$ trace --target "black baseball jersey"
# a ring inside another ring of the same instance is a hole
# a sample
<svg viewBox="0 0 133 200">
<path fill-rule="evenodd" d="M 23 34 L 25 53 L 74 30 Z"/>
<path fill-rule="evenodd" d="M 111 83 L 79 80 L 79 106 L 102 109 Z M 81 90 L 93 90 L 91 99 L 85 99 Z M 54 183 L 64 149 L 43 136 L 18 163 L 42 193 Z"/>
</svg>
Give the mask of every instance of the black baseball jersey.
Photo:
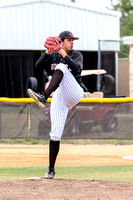
<svg viewBox="0 0 133 200">
<path fill-rule="evenodd" d="M 84 85 L 82 81 L 81 72 L 83 68 L 83 57 L 81 53 L 77 51 L 73 50 L 71 50 L 64 59 L 58 52 L 52 52 L 49 54 L 44 53 L 38 60 L 35 65 L 35 66 L 37 70 L 41 69 L 45 69 L 49 75 L 53 71 L 57 64 L 61 63 L 66 64 L 66 65 L 73 75 L 77 81 L 84 90 L 85 91 L 87 91 L 87 89 L 85 85 Z"/>
</svg>

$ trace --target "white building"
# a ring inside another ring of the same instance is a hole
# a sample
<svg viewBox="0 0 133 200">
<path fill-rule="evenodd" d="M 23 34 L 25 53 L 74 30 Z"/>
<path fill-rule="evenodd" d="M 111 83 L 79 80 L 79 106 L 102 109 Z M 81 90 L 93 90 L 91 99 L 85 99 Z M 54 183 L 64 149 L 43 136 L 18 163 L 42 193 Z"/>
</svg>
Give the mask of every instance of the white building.
<svg viewBox="0 0 133 200">
<path fill-rule="evenodd" d="M 45 38 L 51 35 L 58 35 L 61 31 L 66 30 L 72 30 L 73 34 L 78 36 L 81 39 L 75 43 L 75 48 L 79 50 L 90 51 L 98 51 L 98 40 L 104 40 L 102 39 L 113 40 L 120 40 L 119 20 L 120 16 L 119 12 L 109 11 L 100 11 L 88 9 L 82 7 L 78 7 L 76 3 L 63 3 L 63 1 L 47 0 L 26 0 L 28 1 L 22 0 L 15 4 L 11 4 L 6 6 L 0 6 L 0 49 L 35 50 L 44 50 L 44 45 Z M 118 45 L 106 45 L 105 50 L 119 50 Z"/>
<path fill-rule="evenodd" d="M 98 40 L 100 40 L 100 49 L 102 52 L 101 58 L 102 62 L 102 68 L 106 69 L 108 73 L 114 76 L 116 80 L 116 94 L 117 92 L 117 54 L 119 50 L 120 30 L 120 13 L 113 11 L 102 11 L 94 10 L 79 6 L 75 3 L 70 2 L 68 3 L 62 3 L 65 1 L 47 0 L 20 0 L 14 3 L 10 3 L 4 6 L 0 6 L 0 55 L 4 56 L 9 55 L 17 55 L 17 53 L 21 54 L 22 53 L 28 55 L 28 52 L 33 52 L 36 58 L 40 52 L 45 50 L 44 45 L 45 39 L 49 36 L 58 35 L 62 31 L 66 30 L 70 30 L 74 35 L 80 38 L 78 41 L 75 41 L 74 48 L 82 52 L 84 57 L 84 68 L 86 69 L 97 68 L 98 56 Z M 5 64 L 1 64 L 1 68 L 2 66 Z M 33 76 L 33 71 L 32 74 L 28 73 Z M 107 64 L 111 62 L 111 64 Z M 34 66 L 34 60 L 33 63 Z M 5 82 L 6 85 L 6 79 Z"/>
</svg>

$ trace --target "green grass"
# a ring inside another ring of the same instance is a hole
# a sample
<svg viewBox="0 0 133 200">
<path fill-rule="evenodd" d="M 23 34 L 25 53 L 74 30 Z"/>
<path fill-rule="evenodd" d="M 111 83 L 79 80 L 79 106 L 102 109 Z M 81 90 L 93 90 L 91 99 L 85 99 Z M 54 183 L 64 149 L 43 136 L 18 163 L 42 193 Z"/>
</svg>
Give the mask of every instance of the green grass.
<svg viewBox="0 0 133 200">
<path fill-rule="evenodd" d="M 84 144 L 82 145 L 89 144 L 109 144 L 120 145 L 124 145 L 133 144 L 133 140 L 121 140 L 105 139 L 102 140 L 98 139 L 100 140 L 92 139 L 73 139 L 63 140 L 62 138 L 61 143 L 74 144 Z M 1 139 L 0 143 L 7 144 L 28 144 L 26 145 L 42 144 L 42 145 L 50 143 L 49 142 L 49 140 L 45 139 L 36 139 L 30 138 L 28 139 Z"/>
<path fill-rule="evenodd" d="M 56 167 L 56 173 L 55 178 L 58 179 L 68 179 L 87 180 L 100 180 L 117 181 L 132 182 L 133 180 L 133 166 L 71 166 L 73 167 L 70 166 L 66 167 Z M 1 167 L 0 170 L 0 180 L 10 180 L 25 179 L 31 177 L 39 176 L 43 176 L 47 170 L 47 167 Z"/>
<path fill-rule="evenodd" d="M 117 181 L 121 181 L 132 182 L 133 180 L 133 166 L 79 166 L 77 167 L 58 167 L 57 170 L 57 174 L 56 178 L 71 179 L 88 180 L 100 180 Z"/>
<path fill-rule="evenodd" d="M 39 145 L 40 144 L 45 145 L 43 144 L 48 144 L 49 142 L 49 140 L 39 139 L 34 139 L 31 138 L 27 139 L 1 139 L 0 143 L 3 144 L 20 144 L 31 145 L 38 144 Z"/>
</svg>

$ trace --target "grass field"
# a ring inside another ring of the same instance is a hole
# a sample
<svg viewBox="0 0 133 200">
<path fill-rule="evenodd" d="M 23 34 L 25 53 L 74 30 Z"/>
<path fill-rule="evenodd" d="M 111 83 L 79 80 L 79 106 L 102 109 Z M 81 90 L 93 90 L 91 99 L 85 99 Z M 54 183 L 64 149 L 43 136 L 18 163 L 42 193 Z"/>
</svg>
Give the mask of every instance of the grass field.
<svg viewBox="0 0 133 200">
<path fill-rule="evenodd" d="M 55 178 L 59 179 L 63 179 L 96 180 L 126 181 L 133 182 L 133 160 L 128 161 L 123 159 L 123 156 L 129 156 L 133 155 L 133 145 L 105 144 L 87 144 L 85 145 L 81 144 L 75 145 L 77 144 L 61 144 L 59 156 L 59 160 L 56 166 L 56 174 Z M 47 170 L 48 160 L 48 144 L 40 145 L 41 144 L 36 145 L 10 144 L 0 144 L 0 157 L 5 159 L 4 166 L 1 158 L 0 160 L 0 180 L 6 180 L 23 179 L 31 177 L 39 176 L 43 176 Z M 18 166 L 11 162 L 16 156 L 23 157 L 28 159 L 26 166 L 21 166 L 21 163 L 18 159 L 16 162 Z M 32 166 L 29 166 L 30 162 L 30 158 L 31 159 L 35 157 L 39 159 L 41 163 L 40 165 L 35 159 L 35 161 Z M 69 161 L 66 165 L 61 163 L 62 157 L 65 161 Z M 45 154 L 47 162 L 43 162 Z M 118 164 L 114 164 L 114 160 L 116 160 Z M 105 161 L 101 162 L 102 158 Z M 81 158 L 81 163 L 79 162 Z M 9 163 L 9 159 L 11 160 Z M 74 165 L 70 164 L 73 163 Z M 42 158 L 42 164 L 41 162 Z"/>
<path fill-rule="evenodd" d="M 118 181 L 133 182 L 133 166 L 72 166 L 62 167 L 58 166 L 57 168 L 56 166 L 56 173 L 55 178 L 60 179 L 68 179 L 87 180 L 101 180 Z M 47 167 L 1 167 L 0 170 L 0 180 L 10 180 L 25 179 L 31 177 L 38 177 L 43 176 L 47 169 Z"/>
</svg>

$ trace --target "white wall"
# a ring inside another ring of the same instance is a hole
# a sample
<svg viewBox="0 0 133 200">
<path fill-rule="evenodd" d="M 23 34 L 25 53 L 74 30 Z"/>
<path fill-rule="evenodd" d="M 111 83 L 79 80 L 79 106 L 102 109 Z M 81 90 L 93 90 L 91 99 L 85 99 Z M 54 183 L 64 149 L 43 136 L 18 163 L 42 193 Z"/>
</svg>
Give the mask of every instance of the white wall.
<svg viewBox="0 0 133 200">
<path fill-rule="evenodd" d="M 54 0 L 38 0 L 28 1 L 24 4 L 22 0 L 17 4 L 9 5 L 0 7 L 0 49 L 12 49 L 35 50 L 44 50 L 44 42 L 47 36 L 58 35 L 61 31 L 68 30 L 72 31 L 74 35 L 79 37 L 81 39 L 75 42 L 75 49 L 79 50 L 92 51 L 98 51 L 98 39 L 119 40 L 120 36 L 120 14 L 112 11 L 106 12 L 97 11 L 89 9 L 78 7 L 76 3 L 64 3 L 58 2 Z M 103 42 L 100 48 L 106 51 L 119 51 L 119 42 Z"/>
</svg>

